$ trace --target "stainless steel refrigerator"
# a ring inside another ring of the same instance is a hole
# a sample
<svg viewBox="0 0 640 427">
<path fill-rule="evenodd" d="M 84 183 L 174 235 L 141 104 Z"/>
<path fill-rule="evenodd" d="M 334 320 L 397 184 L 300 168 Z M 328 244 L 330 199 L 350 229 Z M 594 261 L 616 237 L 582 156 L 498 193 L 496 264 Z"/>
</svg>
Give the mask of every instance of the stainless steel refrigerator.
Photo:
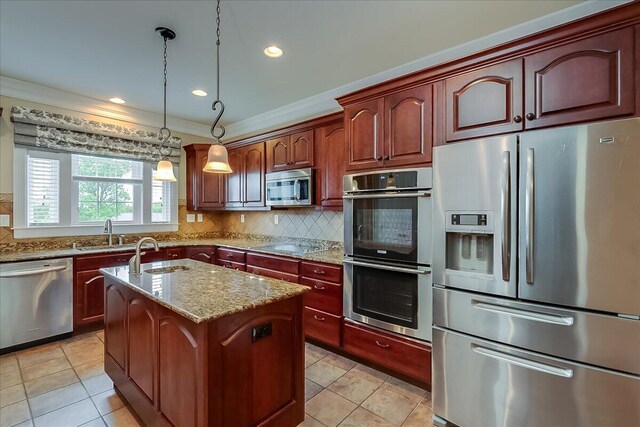
<svg viewBox="0 0 640 427">
<path fill-rule="evenodd" d="M 435 425 L 484 426 L 622 426 L 640 426 L 640 118 L 629 119 L 515 134 L 437 147 L 434 151 L 433 356 L 433 408 Z"/>
</svg>

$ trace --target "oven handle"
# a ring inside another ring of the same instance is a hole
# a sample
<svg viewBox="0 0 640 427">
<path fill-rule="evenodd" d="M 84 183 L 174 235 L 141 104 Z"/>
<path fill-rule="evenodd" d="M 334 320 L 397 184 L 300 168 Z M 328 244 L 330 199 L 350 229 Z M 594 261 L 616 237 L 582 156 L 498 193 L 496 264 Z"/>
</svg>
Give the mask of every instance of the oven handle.
<svg viewBox="0 0 640 427">
<path fill-rule="evenodd" d="M 420 270 L 400 267 L 384 265 L 344 259 L 343 261 L 344 263 L 358 266 L 375 268 L 379 269 L 412 274 L 419 274 L 424 275 L 432 273 L 430 270 Z"/>
<path fill-rule="evenodd" d="M 395 193 L 391 194 L 387 193 L 365 194 L 347 194 L 343 195 L 343 199 L 351 200 L 354 199 L 371 199 L 394 198 L 406 198 L 427 197 L 431 197 L 431 192 L 412 192 L 408 193 Z"/>
</svg>

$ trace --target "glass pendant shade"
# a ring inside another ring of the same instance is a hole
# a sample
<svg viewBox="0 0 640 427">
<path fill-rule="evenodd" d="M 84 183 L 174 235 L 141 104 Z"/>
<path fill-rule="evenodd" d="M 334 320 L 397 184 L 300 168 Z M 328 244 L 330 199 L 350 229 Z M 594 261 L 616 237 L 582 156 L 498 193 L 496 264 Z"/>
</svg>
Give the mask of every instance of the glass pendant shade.
<svg viewBox="0 0 640 427">
<path fill-rule="evenodd" d="M 215 173 L 231 173 L 232 171 L 229 165 L 227 149 L 221 144 L 212 144 L 208 151 L 208 155 L 207 162 L 203 169 L 204 172 Z"/>
<path fill-rule="evenodd" d="M 153 178 L 158 181 L 175 182 L 177 180 L 174 174 L 173 167 L 172 163 L 167 160 L 160 160 L 157 165 L 157 168 L 154 174 Z"/>
</svg>

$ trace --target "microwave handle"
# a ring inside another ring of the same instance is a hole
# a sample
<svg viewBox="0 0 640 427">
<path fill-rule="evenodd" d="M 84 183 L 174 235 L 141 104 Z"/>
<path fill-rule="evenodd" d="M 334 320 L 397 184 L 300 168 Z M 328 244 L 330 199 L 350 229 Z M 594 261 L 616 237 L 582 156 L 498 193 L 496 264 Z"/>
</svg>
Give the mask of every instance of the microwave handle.
<svg viewBox="0 0 640 427">
<path fill-rule="evenodd" d="M 294 182 L 294 197 L 296 201 L 300 201 L 299 189 L 300 181 L 301 180 L 297 179 Z"/>
</svg>

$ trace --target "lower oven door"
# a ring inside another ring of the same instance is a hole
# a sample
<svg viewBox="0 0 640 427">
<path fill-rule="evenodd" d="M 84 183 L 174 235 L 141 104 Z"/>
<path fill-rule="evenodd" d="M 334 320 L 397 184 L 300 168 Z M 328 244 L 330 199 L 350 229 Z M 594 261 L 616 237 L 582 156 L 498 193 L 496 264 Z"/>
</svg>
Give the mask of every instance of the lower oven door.
<svg viewBox="0 0 640 427">
<path fill-rule="evenodd" d="M 432 305 L 431 274 L 430 268 L 422 266 L 400 267 L 402 266 L 375 263 L 348 258 L 344 260 L 344 315 L 349 319 L 384 329 L 389 331 L 427 341 L 431 340 Z"/>
<path fill-rule="evenodd" d="M 640 377 L 548 356 L 434 327 L 433 336 L 433 410 L 434 414 L 460 427 L 473 426 L 516 426 L 520 427 L 563 426 L 597 427 L 604 426 L 640 426 L 640 407 L 637 400 L 640 395 Z"/>
</svg>

